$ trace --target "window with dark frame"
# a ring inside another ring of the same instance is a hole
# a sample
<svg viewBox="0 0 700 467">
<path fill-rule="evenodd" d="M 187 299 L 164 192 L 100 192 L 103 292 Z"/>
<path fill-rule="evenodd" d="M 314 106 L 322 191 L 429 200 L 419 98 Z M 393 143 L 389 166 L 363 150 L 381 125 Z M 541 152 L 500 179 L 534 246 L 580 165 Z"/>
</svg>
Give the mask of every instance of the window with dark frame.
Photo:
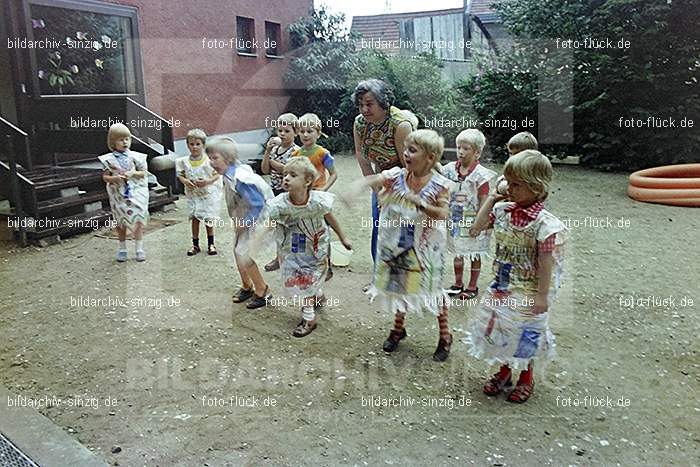
<svg viewBox="0 0 700 467">
<path fill-rule="evenodd" d="M 134 25 L 135 15 L 128 10 L 117 6 L 106 7 L 86 5 L 84 9 L 73 9 L 73 3 L 57 1 L 51 5 L 30 1 L 28 5 L 30 35 L 33 40 L 44 41 L 52 46 L 33 49 L 31 59 L 39 96 L 95 94 L 138 94 L 141 88 L 139 71 L 140 61 L 132 40 L 135 36 Z"/>
<path fill-rule="evenodd" d="M 254 20 L 250 18 L 238 16 L 236 18 L 237 29 L 236 46 L 237 52 L 245 54 L 257 54 L 254 46 L 255 42 L 255 31 Z"/>
<path fill-rule="evenodd" d="M 265 30 L 266 42 L 265 40 L 266 54 L 268 56 L 280 56 L 281 26 L 279 23 L 265 21 Z"/>
</svg>

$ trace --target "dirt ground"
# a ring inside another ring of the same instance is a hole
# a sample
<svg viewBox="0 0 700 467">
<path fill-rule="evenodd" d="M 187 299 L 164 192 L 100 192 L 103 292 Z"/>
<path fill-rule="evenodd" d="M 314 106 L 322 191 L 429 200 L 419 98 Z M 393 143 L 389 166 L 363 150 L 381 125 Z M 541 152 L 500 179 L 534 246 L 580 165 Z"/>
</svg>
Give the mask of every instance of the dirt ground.
<svg viewBox="0 0 700 467">
<path fill-rule="evenodd" d="M 320 314 L 318 329 L 302 340 L 290 336 L 300 314 L 294 303 L 250 312 L 229 299 L 239 283 L 233 267 L 231 229 L 217 229 L 218 257 L 185 257 L 190 235 L 182 198 L 177 210 L 153 216 L 180 222 L 145 235 L 147 262 L 114 263 L 116 241 L 89 233 L 46 248 L 17 249 L 8 244 L 0 254 L 0 384 L 25 398 L 61 400 L 40 412 L 112 465 L 496 465 L 700 465 L 699 336 L 700 283 L 699 210 L 637 203 L 626 197 L 626 175 L 593 172 L 570 166 L 557 166 L 548 209 L 570 222 L 571 236 L 566 267 L 568 274 L 560 299 L 552 308 L 551 323 L 557 339 L 558 357 L 536 381 L 534 396 L 524 405 L 509 404 L 504 397 L 488 398 L 481 393 L 482 382 L 492 369 L 467 355 L 465 343 L 457 342 L 448 361 L 441 364 L 431 360 L 439 332 L 434 317 L 407 317 L 408 337 L 390 357 L 380 350 L 393 321 L 374 304 L 369 304 L 360 288 L 369 281 L 369 195 L 349 207 L 337 204 L 337 215 L 356 247 L 350 268 L 338 268 L 324 291 L 332 303 Z M 338 157 L 340 180 L 333 191 L 339 192 L 360 174 L 353 157 Z M 456 339 L 463 337 L 471 306 L 452 307 L 449 322 Z M 398 399 L 401 407 L 369 406 L 379 398 Z M 278 273 L 266 273 L 273 292 L 280 289 Z M 483 290 L 489 279 L 487 267 L 479 282 Z"/>
</svg>

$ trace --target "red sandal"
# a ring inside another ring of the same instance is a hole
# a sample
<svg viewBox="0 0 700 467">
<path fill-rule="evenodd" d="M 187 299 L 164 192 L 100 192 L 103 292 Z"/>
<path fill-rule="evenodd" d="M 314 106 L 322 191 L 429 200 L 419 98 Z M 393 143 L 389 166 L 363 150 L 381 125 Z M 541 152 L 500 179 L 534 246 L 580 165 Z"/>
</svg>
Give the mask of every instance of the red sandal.
<svg viewBox="0 0 700 467">
<path fill-rule="evenodd" d="M 500 369 L 499 371 L 491 377 L 487 382 L 483 388 L 484 394 L 491 396 L 495 396 L 503 392 L 504 388 L 512 386 L 511 376 L 513 372 L 509 371 L 506 376 L 502 376 Z"/>
<path fill-rule="evenodd" d="M 527 401 L 530 397 L 533 391 L 534 387 L 534 382 L 528 383 L 524 383 L 518 382 L 515 388 L 510 394 L 507 400 L 514 403 L 523 403 Z"/>
</svg>

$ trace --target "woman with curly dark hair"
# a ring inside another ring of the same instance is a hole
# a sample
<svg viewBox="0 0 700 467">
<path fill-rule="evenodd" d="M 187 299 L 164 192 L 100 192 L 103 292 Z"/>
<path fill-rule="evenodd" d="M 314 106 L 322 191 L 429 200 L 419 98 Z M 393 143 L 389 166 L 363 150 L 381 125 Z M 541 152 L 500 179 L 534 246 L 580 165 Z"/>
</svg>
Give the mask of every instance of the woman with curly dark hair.
<svg viewBox="0 0 700 467">
<path fill-rule="evenodd" d="M 352 95 L 353 102 L 358 108 L 360 113 L 355 119 L 353 130 L 355 149 L 355 154 L 363 176 L 372 175 L 396 167 L 403 167 L 404 140 L 409 133 L 417 127 L 417 118 L 410 112 L 401 110 L 393 106 L 394 100 L 394 95 L 387 83 L 378 79 L 370 79 L 359 82 Z M 376 191 L 372 192 L 372 215 L 373 223 L 371 249 L 373 261 L 376 257 L 377 223 L 379 212 Z"/>
</svg>

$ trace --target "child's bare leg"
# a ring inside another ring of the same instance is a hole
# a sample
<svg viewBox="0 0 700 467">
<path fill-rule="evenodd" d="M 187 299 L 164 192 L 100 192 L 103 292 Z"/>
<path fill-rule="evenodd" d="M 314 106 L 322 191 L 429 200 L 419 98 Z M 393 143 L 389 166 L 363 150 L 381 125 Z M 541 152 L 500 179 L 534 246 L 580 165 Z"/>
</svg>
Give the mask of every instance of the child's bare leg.
<svg viewBox="0 0 700 467">
<path fill-rule="evenodd" d="M 133 230 L 134 240 L 139 241 L 143 239 L 143 224 L 139 222 L 135 226 Z"/>
<path fill-rule="evenodd" d="M 196 238 L 197 241 L 199 238 L 200 224 L 200 220 L 196 218 L 192 218 L 191 229 L 193 242 Z"/>
<path fill-rule="evenodd" d="M 261 297 L 265 295 L 268 287 L 256 263 L 249 259 L 249 263 L 246 268 L 246 271 L 248 276 L 252 282 L 254 287 L 254 290 L 257 296 Z"/>
<path fill-rule="evenodd" d="M 214 237 L 214 226 L 206 225 L 207 238 L 208 244 L 208 254 L 211 255 L 216 255 L 217 253 L 216 246 L 215 248 L 214 242 L 215 244 Z"/>
<path fill-rule="evenodd" d="M 121 225 L 123 226 L 117 226 L 116 228 L 118 236 L 118 238 L 120 242 L 124 242 L 126 241 L 126 237 L 127 229 L 125 225 Z"/>
<path fill-rule="evenodd" d="M 470 280 L 466 290 L 475 291 L 477 288 L 478 279 L 480 274 L 481 264 L 481 259 L 473 259 L 471 262 L 471 269 Z"/>
<path fill-rule="evenodd" d="M 126 237 L 127 229 L 125 225 L 117 226 L 116 225 L 116 229 L 119 241 L 119 245 L 116 258 L 118 262 L 124 262 L 127 260 L 127 256 Z"/>
<path fill-rule="evenodd" d="M 253 289 L 253 282 L 248 272 L 248 266 L 245 264 L 243 259 L 237 254 L 235 254 L 236 264 L 242 283 L 242 288 L 248 290 Z"/>
<path fill-rule="evenodd" d="M 460 288 L 464 287 L 463 286 L 463 278 L 464 260 L 462 256 L 455 257 L 453 262 L 455 278 L 455 285 Z"/>
<path fill-rule="evenodd" d="M 133 229 L 133 234 L 135 242 L 135 246 L 136 260 L 139 261 L 145 261 L 145 256 L 143 242 L 143 224 L 138 222 Z"/>
</svg>

